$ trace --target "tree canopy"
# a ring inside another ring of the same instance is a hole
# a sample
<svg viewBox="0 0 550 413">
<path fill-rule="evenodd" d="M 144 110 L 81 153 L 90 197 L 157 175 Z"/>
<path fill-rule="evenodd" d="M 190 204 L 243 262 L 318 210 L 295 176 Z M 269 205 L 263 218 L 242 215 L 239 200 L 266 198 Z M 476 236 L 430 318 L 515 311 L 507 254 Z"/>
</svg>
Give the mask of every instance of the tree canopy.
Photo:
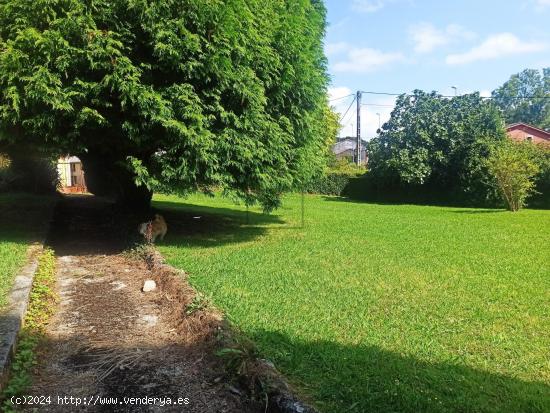
<svg viewBox="0 0 550 413">
<path fill-rule="evenodd" d="M 411 95 L 399 95 L 390 119 L 382 128 L 380 135 L 369 143 L 369 169 L 374 177 L 387 185 L 417 185 L 436 188 L 443 193 L 457 192 L 467 196 L 472 200 L 487 197 L 487 190 L 484 181 L 486 174 L 486 164 L 484 160 L 489 154 L 492 145 L 505 139 L 504 125 L 498 109 L 490 102 L 482 99 L 477 93 L 448 99 L 434 92 L 429 93 L 417 90 Z"/>
<path fill-rule="evenodd" d="M 0 146 L 43 148 L 55 153 L 70 152 L 83 158 L 89 186 L 97 192 L 115 192 L 130 199 L 134 194 L 147 195 L 151 189 L 188 191 L 221 188 L 245 197 L 248 202 L 261 201 L 266 208 L 276 206 L 279 193 L 299 183 L 314 154 L 323 154 L 326 141 L 327 107 L 326 89 L 328 80 L 322 42 L 325 28 L 325 10 L 321 0 L 101 0 L 0 0 Z M 136 191 L 131 182 L 146 185 L 147 191 Z"/>
<path fill-rule="evenodd" d="M 541 71 L 530 69 L 526 69 L 520 73 L 512 75 L 510 79 L 492 93 L 495 102 L 501 109 L 507 123 L 524 122 L 545 129 L 550 129 L 550 68 L 546 68 Z"/>
</svg>

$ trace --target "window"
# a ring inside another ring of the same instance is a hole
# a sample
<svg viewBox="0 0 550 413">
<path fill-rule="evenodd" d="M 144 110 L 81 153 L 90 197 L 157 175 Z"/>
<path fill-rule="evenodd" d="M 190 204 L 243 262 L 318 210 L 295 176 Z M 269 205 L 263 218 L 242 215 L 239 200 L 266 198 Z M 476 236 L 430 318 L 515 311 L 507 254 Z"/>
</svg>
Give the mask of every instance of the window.
<svg viewBox="0 0 550 413">
<path fill-rule="evenodd" d="M 527 136 L 526 139 L 528 142 L 532 142 L 533 138 L 532 136 Z"/>
</svg>

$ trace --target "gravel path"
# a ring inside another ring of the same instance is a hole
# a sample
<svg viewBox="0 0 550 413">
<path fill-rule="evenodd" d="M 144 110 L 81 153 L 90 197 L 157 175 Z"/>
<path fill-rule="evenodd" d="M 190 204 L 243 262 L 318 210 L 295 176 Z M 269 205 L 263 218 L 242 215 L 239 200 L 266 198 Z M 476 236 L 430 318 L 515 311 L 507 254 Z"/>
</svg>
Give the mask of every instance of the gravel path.
<svg viewBox="0 0 550 413">
<path fill-rule="evenodd" d="M 245 399 L 236 388 L 226 385 L 219 359 L 213 356 L 216 343 L 213 337 L 219 321 L 214 315 L 200 312 L 188 316 L 184 310 L 194 294 L 184 279 L 159 273 L 149 269 L 145 261 L 122 251 L 135 222 L 120 223 L 111 205 L 90 197 L 68 197 L 57 207 L 50 243 L 58 255 L 57 266 L 59 306 L 49 326 L 47 342 L 41 346 L 40 361 L 34 372 L 33 383 L 29 395 L 50 396 L 50 402 L 39 406 L 28 406 L 27 411 L 64 412 L 82 411 L 99 412 L 263 412 L 264 408 Z M 147 279 L 154 279 L 159 287 L 154 291 L 145 293 L 140 290 Z"/>
</svg>

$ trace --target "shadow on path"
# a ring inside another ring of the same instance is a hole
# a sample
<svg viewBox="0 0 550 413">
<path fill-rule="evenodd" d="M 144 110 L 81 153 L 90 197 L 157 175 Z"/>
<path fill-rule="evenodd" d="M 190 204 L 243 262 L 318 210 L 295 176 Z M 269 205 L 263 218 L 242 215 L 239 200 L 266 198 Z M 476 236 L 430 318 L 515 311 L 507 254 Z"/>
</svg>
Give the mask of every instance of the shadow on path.
<svg viewBox="0 0 550 413">
<path fill-rule="evenodd" d="M 126 211 L 119 210 L 113 202 L 104 198 L 85 195 L 65 195 L 58 203 L 55 209 L 51 228 L 47 240 L 48 245 L 52 246 L 58 255 L 115 254 L 119 253 L 131 246 L 140 239 L 137 229 L 139 223 L 149 219 L 147 215 L 130 213 Z"/>
<path fill-rule="evenodd" d="M 152 268 L 138 252 L 121 253 L 138 238 L 137 225 L 144 217 L 117 210 L 116 206 L 107 200 L 89 196 L 66 196 L 57 204 L 48 242 L 57 255 L 56 268 L 58 306 L 48 325 L 45 337 L 38 352 L 40 357 L 32 372 L 32 384 L 25 394 L 36 396 L 52 396 L 52 405 L 40 405 L 40 412 L 124 412 L 257 413 L 265 411 L 256 401 L 248 399 L 243 391 L 231 389 L 226 379 L 222 361 L 214 355 L 219 345 L 215 338 L 218 332 L 219 320 L 202 308 L 190 314 L 185 311 L 196 295 L 180 274 Z M 147 396 L 173 400 L 188 398 L 189 404 L 181 405 L 141 402 L 127 405 L 122 398 L 143 398 Z M 58 403 L 58 396 L 80 397 L 81 406 Z M 153 291 L 142 292 L 145 280 L 154 280 L 157 286 Z M 97 396 L 105 400 L 116 398 L 116 403 L 89 405 Z M 28 405 L 22 411 L 35 412 L 37 407 Z"/>
</svg>

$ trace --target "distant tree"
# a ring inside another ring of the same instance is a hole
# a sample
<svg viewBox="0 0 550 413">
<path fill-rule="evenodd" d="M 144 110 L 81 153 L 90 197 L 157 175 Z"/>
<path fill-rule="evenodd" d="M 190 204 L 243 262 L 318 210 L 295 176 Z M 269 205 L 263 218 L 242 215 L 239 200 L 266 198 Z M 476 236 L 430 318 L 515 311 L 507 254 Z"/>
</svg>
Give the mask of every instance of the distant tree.
<svg viewBox="0 0 550 413">
<path fill-rule="evenodd" d="M 298 152 L 300 169 L 296 179 L 296 189 L 303 189 L 313 179 L 325 173 L 328 166 L 334 156 L 331 149 L 336 140 L 340 128 L 339 121 L 339 116 L 332 108 L 327 105 L 322 113 L 320 113 L 320 117 L 311 125 L 311 131 L 321 138 L 305 146 Z"/>
<path fill-rule="evenodd" d="M 536 177 L 540 170 L 534 155 L 532 144 L 509 141 L 496 146 L 493 149 L 487 163 L 489 172 L 491 174 L 498 189 L 509 210 L 513 211 L 517 211 L 524 207 L 529 196 L 535 192 L 535 183 Z"/>
<path fill-rule="evenodd" d="M 492 93 L 495 102 L 503 112 L 505 119 L 507 123 L 524 122 L 538 127 L 547 129 L 550 128 L 550 68 L 546 68 L 541 71 L 530 69 L 525 70 L 520 73 L 512 75 L 510 79 Z"/>
<path fill-rule="evenodd" d="M 369 169 L 373 177 L 386 184 L 395 185 L 420 185 L 435 188 L 444 193 L 459 192 L 478 201 L 483 201 L 488 195 L 484 180 L 486 176 L 486 166 L 484 160 L 489 154 L 492 144 L 505 140 L 505 133 L 502 119 L 497 108 L 489 102 L 483 100 L 478 93 L 447 99 L 434 92 L 428 93 L 416 90 L 412 95 L 402 95 L 398 98 L 390 119 L 382 128 L 380 135 L 369 142 Z"/>
<path fill-rule="evenodd" d="M 325 125 L 327 105 L 326 90 L 328 80 L 322 42 L 325 28 L 325 8 L 320 0 L 135 0 L 2 0 L 0 4 L 0 148 L 13 153 L 31 148 L 56 154 L 70 152 L 83 159 L 89 189 L 98 194 L 116 194 L 121 200 L 134 205 L 149 203 L 152 190 L 184 192 L 198 190 L 224 189 L 252 202 L 260 201 L 267 210 L 276 206 L 281 192 L 298 185 L 315 156 L 320 156 L 326 135 L 320 132 Z"/>
</svg>

